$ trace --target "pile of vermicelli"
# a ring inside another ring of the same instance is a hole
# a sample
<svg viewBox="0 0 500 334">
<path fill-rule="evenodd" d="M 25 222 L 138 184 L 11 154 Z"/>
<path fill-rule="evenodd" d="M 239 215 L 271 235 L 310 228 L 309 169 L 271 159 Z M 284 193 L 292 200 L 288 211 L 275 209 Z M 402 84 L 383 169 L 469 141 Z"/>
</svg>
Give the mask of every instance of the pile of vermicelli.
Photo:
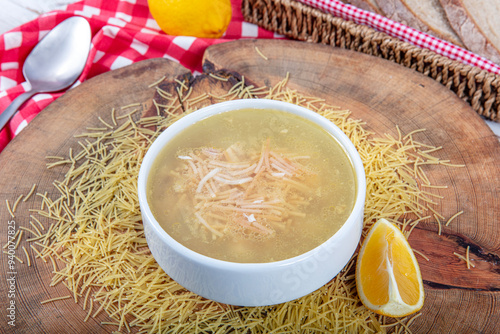
<svg viewBox="0 0 500 334">
<path fill-rule="evenodd" d="M 67 286 L 73 299 L 88 312 L 86 320 L 104 311 L 113 320 L 106 324 L 116 325 L 116 330 L 127 332 L 136 327 L 133 332 L 176 333 L 284 333 L 297 332 L 308 333 L 331 332 L 368 333 L 391 330 L 403 333 L 414 318 L 394 320 L 377 315 L 366 309 L 357 298 L 353 269 L 354 257 L 342 272 L 320 289 L 299 299 L 278 305 L 265 307 L 233 307 L 204 299 L 184 289 L 166 275 L 150 254 L 144 236 L 136 189 L 138 174 L 142 159 L 151 143 L 160 132 L 181 117 L 179 101 L 184 105 L 185 114 L 194 110 L 194 106 L 209 95 L 190 97 L 184 85 L 180 83 L 177 97 L 157 89 L 167 102 L 157 103 L 158 115 L 133 121 L 134 106 L 111 112 L 109 121 L 101 120 L 103 128 L 92 129 L 80 136 L 81 151 L 77 152 L 70 151 L 67 157 L 51 157 L 48 168 L 66 168 L 66 178 L 53 182 L 60 195 L 53 198 L 41 193 L 35 194 L 42 198 L 42 207 L 32 210 L 45 225 L 46 229 L 26 228 L 31 246 L 42 260 L 52 262 L 54 273 L 51 285 L 62 284 Z M 259 97 L 291 102 L 311 109 L 331 120 L 346 133 L 357 148 L 364 163 L 367 177 L 367 193 L 365 213 L 365 226 L 369 227 L 376 218 L 386 218 L 409 227 L 434 216 L 445 219 L 432 209 L 434 197 L 431 186 L 421 165 L 443 163 L 429 154 L 436 149 L 415 141 L 412 134 L 375 139 L 363 127 L 364 123 L 349 118 L 349 111 L 328 105 L 321 99 L 304 96 L 286 87 L 285 80 L 274 87 L 255 88 L 240 82 L 219 100 Z M 421 190 L 425 185 L 430 191 Z"/>
</svg>

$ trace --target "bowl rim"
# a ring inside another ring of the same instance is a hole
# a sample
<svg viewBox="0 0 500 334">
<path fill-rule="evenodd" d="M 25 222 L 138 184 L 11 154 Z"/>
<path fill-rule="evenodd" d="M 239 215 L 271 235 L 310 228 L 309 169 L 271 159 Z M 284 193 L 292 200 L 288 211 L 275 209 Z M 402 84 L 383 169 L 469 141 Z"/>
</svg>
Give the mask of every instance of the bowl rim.
<svg viewBox="0 0 500 334">
<path fill-rule="evenodd" d="M 147 216 L 155 234 L 177 252 L 184 255 L 194 262 L 213 267 L 217 267 L 222 270 L 239 271 L 239 272 L 269 269 L 293 264 L 310 258 L 319 253 L 321 249 L 335 242 L 351 224 L 355 224 L 359 212 L 363 213 L 364 209 L 366 193 L 366 177 L 362 161 L 357 150 L 352 142 L 342 130 L 326 118 L 313 111 L 301 106 L 286 102 L 268 99 L 238 99 L 209 105 L 184 116 L 165 129 L 154 141 L 144 156 L 140 169 L 138 179 L 138 195 L 141 214 Z M 213 115 L 243 109 L 273 109 L 288 112 L 313 122 L 335 137 L 344 150 L 352 164 L 354 171 L 356 183 L 356 195 L 354 205 L 349 216 L 340 229 L 322 243 L 310 250 L 299 255 L 279 261 L 256 263 L 244 263 L 228 261 L 214 258 L 201 254 L 183 245 L 168 234 L 159 224 L 152 212 L 147 200 L 147 182 L 152 165 L 162 148 L 173 138 L 178 135 L 185 129 L 193 124 Z"/>
</svg>

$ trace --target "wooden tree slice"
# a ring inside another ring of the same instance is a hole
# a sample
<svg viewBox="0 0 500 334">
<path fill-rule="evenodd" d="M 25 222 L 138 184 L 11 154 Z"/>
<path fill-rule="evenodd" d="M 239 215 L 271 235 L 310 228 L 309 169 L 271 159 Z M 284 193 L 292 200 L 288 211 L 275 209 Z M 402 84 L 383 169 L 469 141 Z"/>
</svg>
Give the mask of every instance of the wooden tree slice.
<svg viewBox="0 0 500 334">
<path fill-rule="evenodd" d="M 498 227 L 500 212 L 500 181 L 499 177 L 500 145 L 491 131 L 470 107 L 433 80 L 391 62 L 357 53 L 319 45 L 287 41 L 246 41 L 218 44 L 207 50 L 204 65 L 206 74 L 194 78 L 185 68 L 164 59 L 147 60 L 91 79 L 63 96 L 43 111 L 0 155 L 0 201 L 13 203 L 19 194 L 28 194 L 34 182 L 38 184 L 37 192 L 55 192 L 52 182 L 63 177 L 61 169 L 46 169 L 46 155 L 65 155 L 71 146 L 75 151 L 79 147 L 74 135 L 84 132 L 87 127 L 103 127 L 98 117 L 109 123 L 112 108 L 124 115 L 132 109 L 120 110 L 121 106 L 137 103 L 135 117 L 156 115 L 156 109 L 151 100 L 157 94 L 151 84 L 166 75 L 160 87 L 171 94 L 178 94 L 181 102 L 188 91 L 191 97 L 212 93 L 219 95 L 243 78 L 247 84 L 272 86 L 290 74 L 289 86 L 304 94 L 325 98 L 328 103 L 350 109 L 354 118 L 362 118 L 366 123 L 366 127 L 378 136 L 389 133 L 397 137 L 396 124 L 404 134 L 425 127 L 427 131 L 414 135 L 418 140 L 436 146 L 444 146 L 435 155 L 466 167 L 443 167 L 427 171 L 432 184 L 448 185 L 448 189 L 440 189 L 437 210 L 448 217 L 461 210 L 465 212 L 438 235 L 436 222 L 418 225 L 411 235 L 410 245 L 430 258 L 429 262 L 419 258 L 426 286 L 427 299 L 421 315 L 411 324 L 413 333 L 440 332 L 495 332 L 500 318 L 500 284 L 499 263 L 500 233 Z M 102 326 L 101 321 L 112 321 L 103 313 L 84 322 L 88 309 L 84 310 L 70 298 L 40 306 L 42 300 L 69 295 L 69 291 L 62 285 L 50 287 L 52 264 L 41 261 L 27 243 L 21 243 L 15 254 L 25 260 L 21 246 L 25 246 L 32 260 L 32 268 L 16 263 L 16 327 L 2 326 L 0 331 L 11 332 L 59 333 L 68 332 L 91 333 L 112 332 L 116 327 Z M 33 196 L 27 203 L 21 202 L 14 218 L 4 209 L 0 210 L 0 240 L 3 246 L 7 241 L 9 221 L 14 220 L 18 226 L 30 227 L 28 209 L 40 203 L 38 196 Z M 469 270 L 453 252 L 464 255 L 468 245 L 475 267 Z M 8 281 L 2 280 L 0 284 L 0 300 L 4 306 L 10 302 Z M 0 268 L 5 274 L 10 270 L 6 255 L 0 259 Z M 198 108 L 218 100 L 212 98 L 193 105 Z M 8 311 L 2 306 L 0 317 L 7 319 Z M 214 79 L 210 74 L 228 78 L 227 82 Z"/>
</svg>

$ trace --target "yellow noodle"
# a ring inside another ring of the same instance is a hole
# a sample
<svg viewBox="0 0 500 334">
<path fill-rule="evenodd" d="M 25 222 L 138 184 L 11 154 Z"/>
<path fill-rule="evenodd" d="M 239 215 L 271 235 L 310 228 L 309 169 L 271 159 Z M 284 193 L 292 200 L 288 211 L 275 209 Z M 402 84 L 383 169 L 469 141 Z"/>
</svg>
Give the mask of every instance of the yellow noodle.
<svg viewBox="0 0 500 334">
<path fill-rule="evenodd" d="M 196 104 L 200 102 L 209 98 L 209 95 L 206 93 L 202 93 L 204 94 L 197 96 L 199 97 L 191 98 L 190 99 L 185 101 L 185 102 L 190 104 L 191 105 Z"/>
<path fill-rule="evenodd" d="M 433 215 L 436 220 L 438 224 L 438 235 L 441 235 L 442 226 L 441 222 L 439 218 L 435 213 L 434 215 Z"/>
<path fill-rule="evenodd" d="M 31 225 L 36 231 L 38 236 L 42 236 L 42 233 L 41 232 L 37 227 L 32 221 L 29 221 L 29 222 Z"/>
<path fill-rule="evenodd" d="M 268 57 L 263 54 L 257 46 L 255 46 L 255 49 L 256 51 L 259 55 L 261 57 L 265 60 L 267 61 L 268 59 Z"/>
<path fill-rule="evenodd" d="M 121 107 L 122 110 L 129 108 L 136 107 L 140 106 L 142 104 L 138 103 L 131 103 L 131 104 L 124 106 Z"/>
<path fill-rule="evenodd" d="M 6 206 L 8 211 L 12 218 L 15 218 L 15 216 L 12 210 L 9 202 L 7 198 L 6 201 Z"/>
<path fill-rule="evenodd" d="M 62 160 L 60 161 L 59 161 L 52 163 L 46 165 L 48 169 L 58 166 L 64 165 L 72 162 L 69 160 Z"/>
<path fill-rule="evenodd" d="M 110 129 L 113 129 L 113 126 L 112 126 L 108 123 L 102 119 L 103 118 L 99 116 L 98 118 L 100 122 L 104 124 L 104 125 Z"/>
<path fill-rule="evenodd" d="M 467 246 L 466 253 L 466 257 L 467 267 L 469 270 L 471 265 L 470 260 L 469 254 L 470 252 L 470 246 Z"/>
<path fill-rule="evenodd" d="M 412 249 L 414 253 L 415 253 L 423 257 L 426 261 L 430 261 L 430 259 L 422 253 L 420 251 L 413 249 Z"/>
<path fill-rule="evenodd" d="M 467 262 L 466 256 L 465 258 L 463 255 L 462 255 L 458 253 L 454 252 L 453 254 L 455 255 L 460 259 L 466 262 Z"/>
<path fill-rule="evenodd" d="M 29 255 L 25 247 L 23 245 L 22 248 L 25 254 L 27 262 L 28 267 L 32 266 L 31 265 L 31 263 Z"/>
<path fill-rule="evenodd" d="M 115 108 L 112 108 L 111 113 L 111 118 L 114 125 L 115 126 L 117 126 L 118 125 L 116 119 L 116 113 Z"/>
<path fill-rule="evenodd" d="M 163 81 L 165 80 L 166 76 L 164 76 L 162 77 L 148 86 L 148 88 L 151 88 L 158 85 Z"/>
<path fill-rule="evenodd" d="M 93 301 L 91 298 L 90 303 L 90 307 L 86 317 L 84 318 L 84 322 L 88 322 L 87 321 L 89 318 L 93 309 Z"/>
<path fill-rule="evenodd" d="M 451 167 L 462 168 L 460 167 L 465 167 L 465 165 L 463 164 L 453 164 L 446 161 L 440 161 L 440 164 L 443 165 Z"/>
<path fill-rule="evenodd" d="M 465 211 L 462 211 L 458 212 L 448 219 L 448 220 L 445 225 L 446 226 L 448 226 L 453 220 L 464 212 Z"/>
<path fill-rule="evenodd" d="M 116 120 L 121 120 L 127 118 L 128 118 L 139 110 L 140 109 L 135 109 L 130 112 L 126 114 L 116 117 Z M 92 137 L 92 134 L 83 134 L 83 136 L 87 136 Z M 99 133 L 100 136 L 102 136 L 105 134 L 103 133 Z M 122 110 L 126 108 L 122 107 Z M 104 130 L 106 130 L 105 128 Z"/>
<path fill-rule="evenodd" d="M 173 95 L 168 92 L 164 90 L 159 87 L 156 87 L 156 90 L 161 97 L 168 99 L 172 97 L 172 96 Z"/>
<path fill-rule="evenodd" d="M 94 134 L 101 135 L 103 135 L 103 132 L 100 131 L 105 131 L 109 129 L 106 127 L 87 127 L 87 130 L 93 131 L 97 131 L 98 132 Z"/>
<path fill-rule="evenodd" d="M 25 231 L 22 230 L 21 229 L 15 245 L 14 248 L 14 249 L 18 249 L 17 248 L 21 240 L 23 232 Z"/>
<path fill-rule="evenodd" d="M 53 267 L 53 273 L 57 272 L 58 268 L 57 270 L 57 265 L 53 257 L 51 256 L 49 256 L 50 259 L 52 263 Z"/>
<path fill-rule="evenodd" d="M 425 187 L 437 189 L 446 189 L 449 187 L 447 186 L 432 185 L 428 184 L 422 184 L 423 187 Z"/>
<path fill-rule="evenodd" d="M 41 223 L 35 216 L 31 215 L 30 214 L 30 218 L 31 218 L 36 222 L 37 222 L 41 229 L 44 230 L 45 230 L 44 226 Z"/>
<path fill-rule="evenodd" d="M 31 196 L 34 192 L 36 188 L 37 184 L 33 184 L 32 188 L 30 190 L 23 200 L 23 202 L 26 202 Z"/>
<path fill-rule="evenodd" d="M 13 207 L 12 208 L 12 212 L 15 213 L 18 205 L 21 200 L 23 196 L 24 195 L 19 195 L 19 196 L 14 203 Z"/>
<path fill-rule="evenodd" d="M 178 79 L 175 79 L 175 81 L 179 86 L 180 84 L 180 88 L 182 88 L 184 90 L 188 90 L 188 87 L 187 87 L 185 82 Z"/>
<path fill-rule="evenodd" d="M 45 304 L 51 302 L 62 300 L 68 299 L 72 297 L 69 295 L 67 296 L 58 297 L 46 300 L 40 302 L 41 304 Z"/>
<path fill-rule="evenodd" d="M 42 259 L 45 263 L 47 262 L 37 249 L 32 245 L 29 246 L 35 251 L 36 254 L 37 252 L 37 256 L 34 258 L 38 257 Z"/>
<path fill-rule="evenodd" d="M 220 81 L 222 81 L 227 82 L 228 80 L 228 78 L 224 78 L 216 75 L 212 73 L 209 73 L 209 76 Z"/>
<path fill-rule="evenodd" d="M 28 228 L 24 227 L 25 226 L 20 226 L 19 229 L 26 230 L 28 232 L 29 232 L 35 236 L 38 237 L 43 236 L 40 233 L 38 234 Z"/>
</svg>

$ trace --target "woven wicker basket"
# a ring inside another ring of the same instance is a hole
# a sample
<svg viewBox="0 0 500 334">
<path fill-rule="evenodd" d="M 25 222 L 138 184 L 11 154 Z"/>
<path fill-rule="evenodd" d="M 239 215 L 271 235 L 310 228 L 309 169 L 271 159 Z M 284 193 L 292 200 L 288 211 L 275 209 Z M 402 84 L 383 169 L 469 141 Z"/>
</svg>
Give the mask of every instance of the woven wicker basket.
<svg viewBox="0 0 500 334">
<path fill-rule="evenodd" d="M 360 52 L 390 60 L 428 76 L 444 85 L 465 101 L 471 105 L 473 109 L 486 119 L 500 122 L 500 76 L 473 66 L 466 65 L 435 53 L 429 50 L 420 48 L 392 37 L 368 27 L 327 14 L 321 11 L 292 0 L 242 0 L 242 10 L 245 20 L 258 25 L 266 29 L 298 40 L 331 45 Z"/>
</svg>

